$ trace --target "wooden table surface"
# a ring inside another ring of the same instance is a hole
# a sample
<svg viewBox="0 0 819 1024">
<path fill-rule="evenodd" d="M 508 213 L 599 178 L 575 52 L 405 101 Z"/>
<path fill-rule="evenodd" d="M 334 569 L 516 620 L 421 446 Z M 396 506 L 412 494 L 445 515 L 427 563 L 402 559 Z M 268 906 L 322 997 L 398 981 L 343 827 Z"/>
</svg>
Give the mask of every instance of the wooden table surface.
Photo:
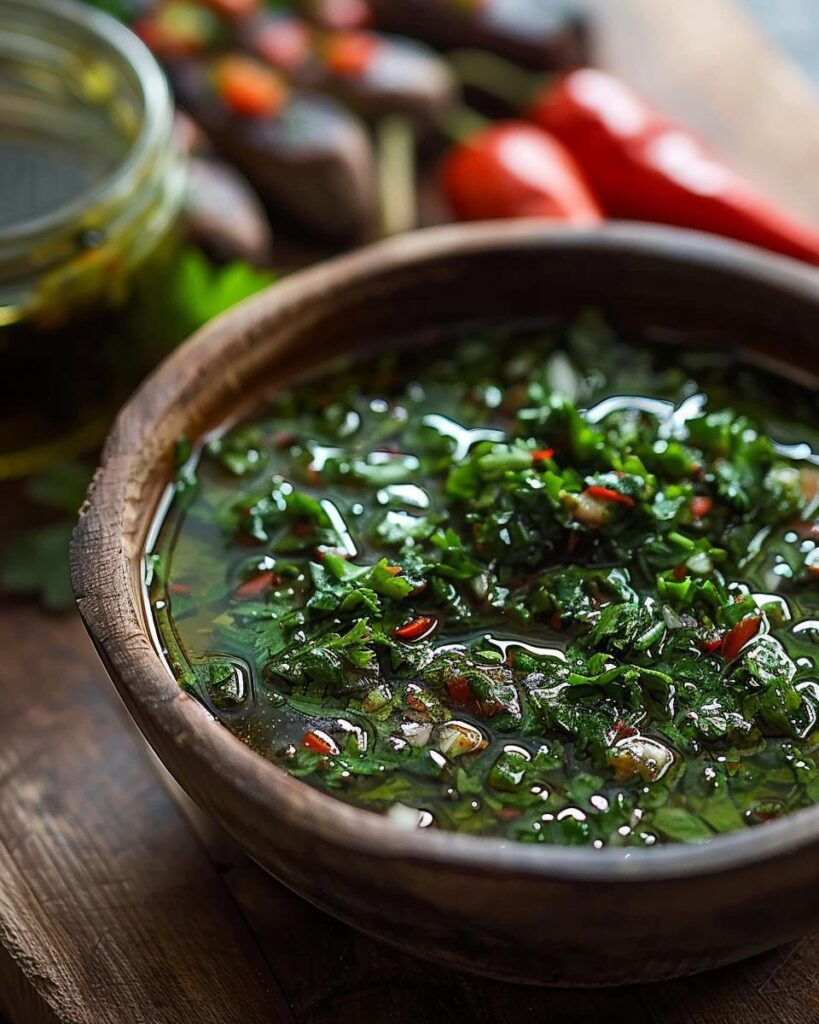
<svg viewBox="0 0 819 1024">
<path fill-rule="evenodd" d="M 11 1024 L 257 1024 L 373 1021 L 382 1024 L 547 1021 L 558 1024 L 599 1020 L 680 1024 L 815 1024 L 819 1019 L 819 937 L 738 966 L 694 979 L 637 989 L 591 992 L 566 992 L 522 988 L 453 974 L 383 948 L 309 906 L 267 876 L 166 786 L 98 663 L 75 615 L 47 617 L 31 604 L 0 604 L 0 1008 Z M 697 127 L 739 165 L 803 212 L 819 221 L 819 106 L 802 76 L 761 37 L 733 0 L 592 0 L 602 30 L 601 63 L 616 69 L 669 109 Z"/>
</svg>

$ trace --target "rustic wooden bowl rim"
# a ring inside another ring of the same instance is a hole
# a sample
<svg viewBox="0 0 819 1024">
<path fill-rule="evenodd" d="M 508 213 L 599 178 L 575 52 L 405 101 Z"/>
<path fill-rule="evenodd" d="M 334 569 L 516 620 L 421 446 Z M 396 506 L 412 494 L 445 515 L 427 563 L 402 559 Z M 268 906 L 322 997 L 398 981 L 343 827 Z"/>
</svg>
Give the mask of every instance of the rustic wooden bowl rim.
<svg viewBox="0 0 819 1024">
<path fill-rule="evenodd" d="M 442 255 L 455 256 L 496 249 L 611 250 L 675 260 L 706 270 L 726 271 L 780 290 L 819 310 L 819 274 L 810 267 L 745 246 L 698 233 L 646 225 L 613 223 L 589 230 L 561 229 L 534 222 L 502 222 L 428 229 L 380 243 L 292 275 L 207 325 L 163 363 L 122 409 L 111 432 L 73 538 L 71 555 L 73 584 L 80 612 L 118 687 L 190 758 L 203 764 L 216 764 L 233 786 L 285 821 L 295 821 L 317 838 L 345 850 L 389 858 L 409 858 L 439 865 L 443 869 L 585 881 L 634 882 L 721 872 L 790 853 L 819 840 L 819 806 L 802 810 L 761 827 L 718 837 L 703 846 L 672 844 L 651 849 L 565 847 L 531 844 L 428 830 L 403 831 L 381 815 L 351 806 L 293 778 L 249 748 L 178 687 L 152 643 L 137 610 L 142 598 L 129 583 L 130 564 L 124 539 L 130 470 L 155 424 L 177 395 L 181 370 L 195 354 L 204 365 L 250 325 L 269 324 L 297 298 L 301 302 L 361 280 L 383 267 L 412 267 Z M 149 703 L 143 699 L 146 683 L 162 697 Z M 94 566 L 112 562 L 113 572 L 101 575 Z M 142 520 L 153 517 L 155 509 L 149 508 Z"/>
</svg>

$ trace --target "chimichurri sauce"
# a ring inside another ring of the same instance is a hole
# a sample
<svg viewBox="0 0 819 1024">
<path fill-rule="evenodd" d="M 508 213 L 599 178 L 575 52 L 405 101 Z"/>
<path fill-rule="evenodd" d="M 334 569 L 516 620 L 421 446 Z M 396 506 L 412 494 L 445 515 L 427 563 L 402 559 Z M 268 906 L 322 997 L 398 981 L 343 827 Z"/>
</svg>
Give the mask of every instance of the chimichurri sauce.
<svg viewBox="0 0 819 1024">
<path fill-rule="evenodd" d="M 419 343 L 330 371 L 278 393 L 260 416 L 206 443 L 200 453 L 181 443 L 175 495 L 145 568 L 162 646 L 180 680 L 235 734 L 295 777 L 351 803 L 387 814 L 401 824 L 559 844 L 643 847 L 669 841 L 701 842 L 819 802 L 819 528 L 817 394 L 712 350 L 656 346 L 615 337 L 599 316 L 586 314 L 569 324 L 473 329 L 442 345 Z"/>
</svg>

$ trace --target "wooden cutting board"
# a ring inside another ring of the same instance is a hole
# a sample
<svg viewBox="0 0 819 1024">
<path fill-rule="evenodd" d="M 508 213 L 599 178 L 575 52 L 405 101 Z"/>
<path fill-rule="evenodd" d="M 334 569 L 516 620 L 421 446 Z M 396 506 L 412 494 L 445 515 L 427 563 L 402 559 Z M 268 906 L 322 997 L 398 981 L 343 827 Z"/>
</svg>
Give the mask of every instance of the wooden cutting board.
<svg viewBox="0 0 819 1024">
<path fill-rule="evenodd" d="M 379 1022 L 385 1024 L 545 1021 L 560 1024 L 600 1020 L 613 1024 L 645 1020 L 673 1024 L 812 1024 L 819 1021 L 819 939 L 810 939 L 737 967 L 694 979 L 636 989 L 594 992 L 566 992 L 521 988 L 454 974 L 385 949 L 309 906 L 272 880 L 165 786 L 90 648 L 76 616 L 48 617 L 31 605 L 0 603 L 0 1006 L 11 1024 L 238 1024 Z M 798 72 L 761 37 L 732 0 L 593 0 L 601 35 L 600 59 L 699 130 L 749 174 L 819 222 L 819 104 Z"/>
</svg>

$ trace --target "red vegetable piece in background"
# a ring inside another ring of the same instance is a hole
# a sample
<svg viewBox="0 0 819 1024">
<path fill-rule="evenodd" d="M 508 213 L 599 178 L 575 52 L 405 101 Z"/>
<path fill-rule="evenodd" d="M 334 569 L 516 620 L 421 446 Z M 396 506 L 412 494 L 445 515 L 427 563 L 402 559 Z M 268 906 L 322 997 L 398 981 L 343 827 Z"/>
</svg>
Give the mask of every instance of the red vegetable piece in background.
<svg viewBox="0 0 819 1024">
<path fill-rule="evenodd" d="M 363 0 L 314 0 L 311 5 L 313 17 L 321 24 L 330 29 L 346 31 L 365 27 L 371 23 L 371 13 L 368 4 Z"/>
<path fill-rule="evenodd" d="M 696 496 L 691 499 L 690 508 L 692 516 L 696 519 L 701 519 L 708 515 L 713 510 L 713 499 L 707 496 Z"/>
<path fill-rule="evenodd" d="M 697 229 L 740 240 L 814 263 L 819 262 L 819 230 L 798 221 L 725 163 L 697 137 L 656 110 L 625 83 L 603 71 L 587 68 L 570 71 L 541 92 L 527 113 L 530 119 L 560 140 L 573 155 L 608 215 L 627 219 L 652 221 Z"/>
<path fill-rule="evenodd" d="M 285 72 L 291 72 L 301 66 L 311 54 L 311 35 L 308 26 L 297 18 L 281 17 L 264 22 L 255 33 L 254 49 L 257 54 L 275 67 Z"/>
<path fill-rule="evenodd" d="M 333 74 L 345 78 L 355 78 L 366 74 L 384 44 L 377 36 L 363 32 L 344 32 L 331 35 L 323 42 L 322 49 L 324 63 Z"/>
<path fill-rule="evenodd" d="M 223 101 L 233 112 L 242 116 L 258 118 L 276 116 L 287 101 L 289 90 L 281 78 L 273 71 L 252 58 L 237 54 L 232 54 L 221 59 L 217 66 L 216 75 L 218 91 Z"/>
<path fill-rule="evenodd" d="M 602 214 L 576 163 L 562 145 L 549 135 L 524 122 L 498 122 L 478 131 L 454 146 L 444 162 L 442 180 L 446 197 L 460 220 L 533 217 L 546 217 L 568 223 L 588 225 L 601 221 Z"/>
<path fill-rule="evenodd" d="M 613 489 L 607 487 L 596 485 L 587 486 L 585 493 L 594 498 L 611 503 L 618 503 L 630 508 L 635 507 L 636 503 L 632 497 L 620 493 Z"/>
<path fill-rule="evenodd" d="M 532 460 L 536 463 L 547 461 L 553 458 L 554 454 L 555 454 L 554 449 L 549 448 L 543 449 L 532 452 Z"/>
<path fill-rule="evenodd" d="M 426 637 L 437 627 L 437 621 L 434 617 L 426 616 L 418 616 L 405 624 L 393 630 L 393 638 L 406 642 L 412 642 Z"/>
</svg>

